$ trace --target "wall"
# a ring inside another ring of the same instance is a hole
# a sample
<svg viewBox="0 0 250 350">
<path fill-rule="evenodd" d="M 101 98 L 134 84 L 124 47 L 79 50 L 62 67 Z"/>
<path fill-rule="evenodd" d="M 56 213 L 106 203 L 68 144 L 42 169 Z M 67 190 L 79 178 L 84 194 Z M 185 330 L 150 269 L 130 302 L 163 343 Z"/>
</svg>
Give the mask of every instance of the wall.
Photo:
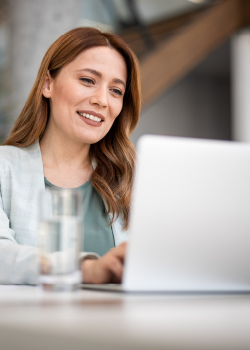
<svg viewBox="0 0 250 350">
<path fill-rule="evenodd" d="M 232 49 L 232 96 L 233 118 L 233 139 L 237 141 L 246 142 L 250 142 L 250 29 L 246 29 L 233 37 L 231 49 Z"/>
<path fill-rule="evenodd" d="M 9 65 L 10 101 L 9 111 L 11 120 L 15 120 L 19 114 L 27 98 L 35 79 L 42 59 L 49 46 L 61 35 L 67 31 L 77 26 L 79 6 L 78 0 L 73 0 L 69 1 L 65 0 L 21 0 L 12 0 L 10 3 L 10 59 Z"/>
<path fill-rule="evenodd" d="M 132 142 L 136 143 L 138 137 L 146 133 L 153 134 L 218 139 L 231 139 L 231 104 L 230 81 L 230 46 L 228 41 L 220 48 L 213 53 L 198 67 L 181 81 L 169 90 L 165 92 L 163 96 L 152 105 L 142 111 L 139 123 L 131 138 Z"/>
</svg>

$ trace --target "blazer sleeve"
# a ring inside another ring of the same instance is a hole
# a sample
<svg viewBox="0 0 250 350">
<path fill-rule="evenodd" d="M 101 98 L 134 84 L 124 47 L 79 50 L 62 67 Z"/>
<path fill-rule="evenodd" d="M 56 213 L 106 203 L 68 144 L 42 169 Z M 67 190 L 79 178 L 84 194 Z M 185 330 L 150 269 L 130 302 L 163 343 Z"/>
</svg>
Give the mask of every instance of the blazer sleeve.
<svg viewBox="0 0 250 350">
<path fill-rule="evenodd" d="M 10 227 L 10 223 L 8 218 L 6 214 L 3 209 L 3 203 L 0 191 L 0 284 L 36 284 L 38 275 L 38 253 L 37 255 L 38 248 L 30 246 L 21 245 L 16 242 L 15 238 L 15 233 Z"/>
</svg>

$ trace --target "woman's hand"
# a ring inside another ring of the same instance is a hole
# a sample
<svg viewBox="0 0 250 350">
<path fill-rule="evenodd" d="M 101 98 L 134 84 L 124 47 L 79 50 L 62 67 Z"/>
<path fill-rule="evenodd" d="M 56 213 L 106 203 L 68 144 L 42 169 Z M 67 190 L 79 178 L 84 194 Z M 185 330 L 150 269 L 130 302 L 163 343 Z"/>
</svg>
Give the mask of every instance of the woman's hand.
<svg viewBox="0 0 250 350">
<path fill-rule="evenodd" d="M 83 277 L 83 282 L 86 283 L 100 284 L 109 283 L 121 283 L 123 272 L 123 265 L 126 248 L 126 244 L 125 242 L 118 246 L 119 247 L 114 248 L 100 258 L 96 260 L 88 259 L 84 260 L 81 266 Z"/>
</svg>

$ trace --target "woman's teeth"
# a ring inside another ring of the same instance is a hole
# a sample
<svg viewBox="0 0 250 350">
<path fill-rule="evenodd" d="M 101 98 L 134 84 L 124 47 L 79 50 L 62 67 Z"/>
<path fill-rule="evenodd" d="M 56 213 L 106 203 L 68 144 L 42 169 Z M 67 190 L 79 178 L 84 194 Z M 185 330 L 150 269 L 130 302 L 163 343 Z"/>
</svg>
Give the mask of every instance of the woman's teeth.
<svg viewBox="0 0 250 350">
<path fill-rule="evenodd" d="M 97 122 L 101 122 L 101 119 L 97 117 L 90 114 L 83 113 L 79 112 L 77 112 L 78 114 L 86 118 Z"/>
</svg>

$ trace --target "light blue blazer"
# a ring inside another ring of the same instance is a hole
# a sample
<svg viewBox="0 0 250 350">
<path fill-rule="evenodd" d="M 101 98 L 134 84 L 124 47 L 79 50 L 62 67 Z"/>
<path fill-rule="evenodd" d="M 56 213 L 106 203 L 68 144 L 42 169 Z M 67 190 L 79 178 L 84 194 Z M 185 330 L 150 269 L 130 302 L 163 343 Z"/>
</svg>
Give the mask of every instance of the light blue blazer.
<svg viewBox="0 0 250 350">
<path fill-rule="evenodd" d="M 30 147 L 24 148 L 20 148 L 12 146 L 1 146 L 0 149 L 0 284 L 36 284 L 38 275 L 38 258 L 37 260 L 39 209 L 38 200 L 40 192 L 45 190 L 43 167 L 41 152 L 39 143 L 38 141 Z M 122 221 L 119 217 L 112 226 L 116 246 L 127 239 L 127 232 L 122 230 Z M 82 252 L 81 258 L 92 253 Z"/>
</svg>

